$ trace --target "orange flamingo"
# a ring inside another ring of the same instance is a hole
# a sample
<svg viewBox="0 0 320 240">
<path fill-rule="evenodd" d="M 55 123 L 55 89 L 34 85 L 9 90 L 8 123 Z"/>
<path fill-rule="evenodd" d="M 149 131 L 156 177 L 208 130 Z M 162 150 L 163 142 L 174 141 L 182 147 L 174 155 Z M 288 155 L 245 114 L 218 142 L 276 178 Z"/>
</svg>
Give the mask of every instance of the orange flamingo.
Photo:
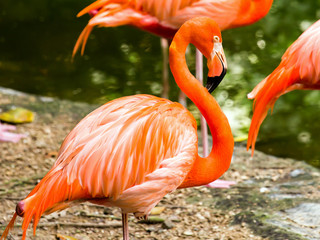
<svg viewBox="0 0 320 240">
<path fill-rule="evenodd" d="M 196 122 L 191 113 L 180 104 L 161 98 L 149 95 L 138 95 L 125 97 L 113 100 L 100 107 L 82 119 L 66 138 L 61 146 L 57 160 L 53 167 L 25 199 L 18 203 L 14 215 L 0 239 L 4 239 L 13 225 L 17 215 L 24 217 L 22 226 L 23 232 L 22 239 L 25 239 L 28 226 L 33 218 L 34 232 L 42 214 L 47 214 L 64 209 L 76 203 L 87 201 L 100 205 L 120 207 L 122 211 L 124 239 L 128 239 L 128 213 L 133 213 L 137 218 L 147 217 L 151 209 L 168 193 L 176 189 L 204 185 L 218 179 L 228 168 L 231 161 L 234 145 L 232 133 L 227 119 L 217 103 L 210 93 L 218 85 L 226 70 L 226 62 L 221 41 L 221 34 L 218 26 L 213 19 L 205 17 L 198 17 L 186 22 L 175 35 L 169 50 L 170 67 L 177 84 L 196 105 L 207 120 L 213 137 L 214 144 L 208 157 L 204 158 L 200 157 L 197 152 L 197 127 Z M 185 57 L 185 52 L 189 43 L 195 45 L 207 59 L 208 73 L 207 89 L 189 72 Z"/>
<path fill-rule="evenodd" d="M 279 65 L 271 74 L 258 84 L 248 95 L 248 99 L 254 99 L 254 111 L 250 127 L 247 145 L 247 149 L 252 148 L 252 155 L 255 148 L 255 144 L 260 127 L 267 114 L 268 110 L 273 107 L 277 99 L 282 95 L 296 89 L 320 89 L 320 20 L 318 20 L 303 33 L 285 52 Z"/>
<path fill-rule="evenodd" d="M 95 26 L 104 27 L 115 27 L 125 25 L 131 25 L 159 36 L 162 37 L 161 41 L 161 45 L 163 49 L 163 90 L 162 97 L 168 98 L 169 87 L 167 69 L 167 49 L 168 43 L 166 39 L 172 39 L 175 33 L 184 22 L 194 17 L 205 16 L 212 18 L 217 22 L 221 30 L 233 28 L 248 25 L 253 23 L 264 17 L 270 10 L 273 0 L 98 0 L 84 9 L 77 15 L 78 17 L 88 13 L 92 16 L 89 22 L 80 35 L 75 45 L 73 52 L 73 57 L 82 44 L 81 54 L 83 54 L 88 37 Z M 197 69 L 197 77 L 202 82 L 202 57 L 197 50 Z M 181 103 L 185 103 L 184 94 L 179 97 Z"/>
<path fill-rule="evenodd" d="M 192 18 L 200 16 L 206 16 L 214 19 L 222 30 L 248 25 L 257 21 L 266 15 L 270 10 L 273 0 L 98 0 L 81 11 L 78 15 L 79 16 L 89 13 L 93 16 L 79 37 L 74 49 L 73 55 L 82 44 L 81 53 L 83 53 L 89 34 L 95 26 L 104 27 L 114 27 L 124 25 L 131 25 L 164 38 L 171 39 L 182 24 Z"/>
<path fill-rule="evenodd" d="M 167 39 L 171 39 L 182 24 L 189 19 L 199 16 L 206 16 L 214 19 L 222 30 L 248 25 L 253 23 L 264 17 L 270 10 L 273 0 L 97 0 L 79 13 L 78 17 L 88 13 L 92 16 L 88 24 L 82 32 L 79 37 L 74 48 L 73 57 L 81 46 L 81 54 L 83 54 L 88 37 L 95 26 L 104 27 L 114 27 L 124 25 L 131 25 L 159 36 L 162 37 L 161 42 L 163 57 L 163 88 L 162 97 L 168 98 L 169 86 L 167 64 L 167 48 L 168 44 Z M 207 126 L 204 118 L 201 115 L 201 131 L 203 147 L 203 155 L 208 156 L 208 139 Z M 202 82 L 203 78 L 202 68 L 203 70 L 202 56 L 197 49 L 196 54 L 196 77 Z M 179 102 L 186 106 L 185 95 L 180 91 Z"/>
</svg>

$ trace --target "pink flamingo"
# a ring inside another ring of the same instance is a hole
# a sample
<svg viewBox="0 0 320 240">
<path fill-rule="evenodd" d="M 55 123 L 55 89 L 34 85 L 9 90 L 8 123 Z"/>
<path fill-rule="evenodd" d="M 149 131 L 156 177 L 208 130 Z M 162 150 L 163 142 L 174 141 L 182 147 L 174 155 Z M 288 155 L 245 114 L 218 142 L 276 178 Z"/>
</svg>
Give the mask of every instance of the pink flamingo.
<svg viewBox="0 0 320 240">
<path fill-rule="evenodd" d="M 254 99 L 254 111 L 249 131 L 247 146 L 248 150 L 252 146 L 252 155 L 254 152 L 256 139 L 261 125 L 266 116 L 269 109 L 272 109 L 277 99 L 282 95 L 291 91 L 299 89 L 320 89 L 320 19 L 311 26 L 286 50 L 278 67 L 267 77 L 262 81 L 248 94 L 248 98 Z"/>
<path fill-rule="evenodd" d="M 218 26 L 212 18 L 200 17 L 188 21 L 182 26 L 173 39 L 169 51 L 169 56 L 171 71 L 179 87 L 196 105 L 206 119 L 213 137 L 213 144 L 211 152 L 208 157 L 203 158 L 198 155 L 197 123 L 191 113 L 179 103 L 175 103 L 170 100 L 149 95 L 138 95 L 119 98 L 109 102 L 94 111 L 81 120 L 78 124 L 68 135 L 61 146 L 57 160 L 53 167 L 24 200 L 17 204 L 16 211 L 0 239 L 5 239 L 13 225 L 18 215 L 24 218 L 22 226 L 23 231 L 22 240 L 26 238 L 27 228 L 33 218 L 34 232 L 42 214 L 47 214 L 64 209 L 76 203 L 87 201 L 101 205 L 119 207 L 122 211 L 124 239 L 129 239 L 128 222 L 128 213 L 133 213 L 138 218 L 146 218 L 153 207 L 168 193 L 178 188 L 184 188 L 205 185 L 219 178 L 229 167 L 233 153 L 234 141 L 228 121 L 211 93 L 225 74 L 226 59 L 223 52 L 221 34 Z M 189 72 L 185 58 L 185 52 L 189 43 L 194 44 L 208 60 L 208 90 Z"/>
</svg>

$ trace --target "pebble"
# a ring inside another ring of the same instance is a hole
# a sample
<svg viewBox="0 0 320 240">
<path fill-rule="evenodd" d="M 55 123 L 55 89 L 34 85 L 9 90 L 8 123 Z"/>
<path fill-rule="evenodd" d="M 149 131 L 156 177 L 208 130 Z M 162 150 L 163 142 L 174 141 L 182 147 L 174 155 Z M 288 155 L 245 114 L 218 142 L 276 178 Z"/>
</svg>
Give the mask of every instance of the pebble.
<svg viewBox="0 0 320 240">
<path fill-rule="evenodd" d="M 150 227 L 149 227 L 145 230 L 148 232 L 155 232 L 156 230 L 156 228 L 152 226 Z"/>
<path fill-rule="evenodd" d="M 299 177 L 297 176 L 301 175 L 305 173 L 304 170 L 298 169 L 296 169 L 290 172 L 290 175 L 292 178 Z"/>
<path fill-rule="evenodd" d="M 269 193 L 270 192 L 269 188 L 265 187 L 261 187 L 260 189 L 260 193 Z"/>
<path fill-rule="evenodd" d="M 188 236 L 193 236 L 193 232 L 189 230 L 187 230 L 183 232 L 183 235 Z"/>
<path fill-rule="evenodd" d="M 206 218 L 199 213 L 197 213 L 196 216 L 199 220 L 205 220 Z"/>
<path fill-rule="evenodd" d="M 163 223 L 162 227 L 165 229 L 171 229 L 175 226 L 173 222 L 169 219 L 166 219 Z"/>
<path fill-rule="evenodd" d="M 181 222 L 180 218 L 178 216 L 174 215 L 169 218 L 171 220 L 169 221 L 176 222 Z"/>
</svg>

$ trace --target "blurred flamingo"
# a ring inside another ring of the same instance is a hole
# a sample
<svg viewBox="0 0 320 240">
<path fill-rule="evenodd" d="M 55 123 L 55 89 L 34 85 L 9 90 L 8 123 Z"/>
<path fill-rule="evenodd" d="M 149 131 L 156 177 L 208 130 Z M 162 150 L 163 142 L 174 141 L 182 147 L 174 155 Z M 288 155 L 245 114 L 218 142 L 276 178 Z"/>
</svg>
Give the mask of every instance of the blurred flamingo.
<svg viewBox="0 0 320 240">
<path fill-rule="evenodd" d="M 93 15 L 88 24 L 82 32 L 75 46 L 73 55 L 82 44 L 81 53 L 83 53 L 89 35 L 94 26 L 105 27 L 114 27 L 124 25 L 131 25 L 159 36 L 171 40 L 176 32 L 183 23 L 192 18 L 200 16 L 206 16 L 214 19 L 222 30 L 248 25 L 257 21 L 266 15 L 270 10 L 273 0 L 98 0 L 81 11 L 77 16 L 81 16 L 87 13 Z"/>
<path fill-rule="evenodd" d="M 98 0 L 84 9 L 77 15 L 78 17 L 88 13 L 92 16 L 89 22 L 80 35 L 74 48 L 73 56 L 81 46 L 81 54 L 83 54 L 88 37 L 95 26 L 104 27 L 115 27 L 125 25 L 131 25 L 159 36 L 165 39 L 161 39 L 161 45 L 163 49 L 163 83 L 164 89 L 161 97 L 168 98 L 169 87 L 168 83 L 167 64 L 167 49 L 168 43 L 166 39 L 171 39 L 182 24 L 186 21 L 194 17 L 205 16 L 213 18 L 218 24 L 221 30 L 233 28 L 248 25 L 257 21 L 266 15 L 270 10 L 273 0 Z M 202 82 L 202 58 L 197 50 L 197 61 L 201 61 L 197 66 L 197 76 Z M 185 103 L 185 98 L 180 94 L 180 102 Z"/>
<path fill-rule="evenodd" d="M 226 62 L 221 41 L 221 34 L 218 26 L 212 19 L 205 17 L 199 17 L 186 22 L 175 35 L 169 50 L 170 67 L 177 84 L 196 105 L 207 120 L 213 137 L 213 143 L 212 150 L 208 157 L 203 158 L 198 155 L 197 123 L 191 113 L 179 103 L 149 95 L 137 95 L 119 98 L 109 102 L 94 111 L 81 120 L 65 139 L 60 149 L 57 160 L 53 167 L 24 200 L 20 201 L 17 205 L 15 213 L 0 239 L 4 239 L 13 225 L 17 215 L 24 217 L 22 226 L 23 232 L 22 239 L 25 239 L 28 226 L 33 218 L 34 232 L 42 214 L 47 214 L 64 209 L 76 203 L 87 201 L 100 205 L 120 207 L 122 211 L 124 240 L 129 238 L 128 225 L 128 213 L 133 213 L 138 218 L 146 218 L 153 207 L 168 193 L 180 188 L 205 185 L 219 178 L 229 167 L 233 153 L 234 141 L 228 121 L 217 103 L 210 93 L 220 82 L 226 71 Z M 207 57 L 208 77 L 207 89 L 189 72 L 185 58 L 185 52 L 189 43 L 194 44 Z"/>
<path fill-rule="evenodd" d="M 0 141 L 7 142 L 11 142 L 16 143 L 22 138 L 27 136 L 23 134 L 19 134 L 10 132 L 8 131 L 12 131 L 16 130 L 16 127 L 11 125 L 4 125 L 0 123 Z"/>
<path fill-rule="evenodd" d="M 276 100 L 282 95 L 296 89 L 320 89 L 320 20 L 318 20 L 303 33 L 285 52 L 279 65 L 271 74 L 258 84 L 248 95 L 248 99 L 254 99 L 253 108 L 254 106 L 254 111 L 250 127 L 247 145 L 247 149 L 252 148 L 252 155 L 255 148 L 255 144 L 260 126 L 265 118 L 269 109 L 272 110 Z"/>
</svg>

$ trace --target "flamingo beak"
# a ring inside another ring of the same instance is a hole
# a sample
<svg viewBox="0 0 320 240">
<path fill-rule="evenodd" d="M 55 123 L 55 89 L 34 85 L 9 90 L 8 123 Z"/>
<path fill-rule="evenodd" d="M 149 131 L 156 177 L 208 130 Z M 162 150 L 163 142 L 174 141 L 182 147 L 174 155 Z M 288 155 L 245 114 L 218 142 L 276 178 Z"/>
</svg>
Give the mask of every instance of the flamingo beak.
<svg viewBox="0 0 320 240">
<path fill-rule="evenodd" d="M 220 83 L 224 77 L 227 71 L 227 64 L 225 56 L 221 42 L 215 42 L 214 45 L 213 50 L 211 53 L 210 59 L 208 59 L 207 64 L 209 70 L 208 73 L 206 88 L 208 89 L 209 93 L 212 93 L 215 89 Z"/>
</svg>

